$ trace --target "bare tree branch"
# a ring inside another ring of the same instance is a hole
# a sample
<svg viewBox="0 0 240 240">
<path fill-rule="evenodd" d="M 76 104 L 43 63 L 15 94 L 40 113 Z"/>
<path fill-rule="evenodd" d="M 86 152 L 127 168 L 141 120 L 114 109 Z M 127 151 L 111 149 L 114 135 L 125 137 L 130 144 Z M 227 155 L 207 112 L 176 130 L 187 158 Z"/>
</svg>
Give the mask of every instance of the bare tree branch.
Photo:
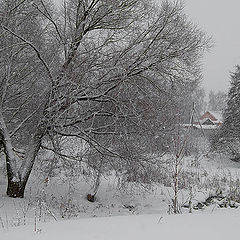
<svg viewBox="0 0 240 240">
<path fill-rule="evenodd" d="M 17 34 L 9 29 L 8 27 L 1 25 L 2 28 L 10 33 L 17 38 L 18 38 L 22 41 L 27 44 L 36 52 L 37 56 L 42 63 L 45 68 L 47 72 L 48 76 L 52 82 L 53 84 L 54 80 L 53 82 L 53 77 L 49 68 L 47 64 L 43 58 L 42 57 L 38 49 L 30 42 L 26 40 L 22 37 Z"/>
</svg>

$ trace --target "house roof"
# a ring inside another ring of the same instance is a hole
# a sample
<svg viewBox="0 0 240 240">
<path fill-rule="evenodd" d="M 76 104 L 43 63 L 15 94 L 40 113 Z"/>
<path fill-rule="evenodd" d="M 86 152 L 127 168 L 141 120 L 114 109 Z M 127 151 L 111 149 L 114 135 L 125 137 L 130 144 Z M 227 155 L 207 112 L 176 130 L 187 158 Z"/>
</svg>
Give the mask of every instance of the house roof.
<svg viewBox="0 0 240 240">
<path fill-rule="evenodd" d="M 218 123 L 222 123 L 222 115 L 220 111 L 208 111 L 204 113 L 200 118 L 200 123 L 202 124 L 208 120 L 209 120 L 214 123 L 216 124 Z"/>
</svg>

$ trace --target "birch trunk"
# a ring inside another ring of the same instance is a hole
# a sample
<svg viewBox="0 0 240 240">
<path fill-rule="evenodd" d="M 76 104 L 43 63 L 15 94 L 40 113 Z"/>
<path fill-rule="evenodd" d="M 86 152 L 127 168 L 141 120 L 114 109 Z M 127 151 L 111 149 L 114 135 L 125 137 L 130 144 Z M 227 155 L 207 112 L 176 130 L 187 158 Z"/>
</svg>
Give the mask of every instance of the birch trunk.
<svg viewBox="0 0 240 240">
<path fill-rule="evenodd" d="M 7 195 L 10 197 L 19 198 L 23 198 L 26 185 L 28 181 L 30 175 L 33 168 L 34 163 L 41 144 L 41 140 L 43 135 L 38 130 L 32 137 L 29 144 L 28 149 L 21 165 L 18 172 L 18 177 L 17 179 L 13 177 L 9 174 L 7 175 L 10 175 L 8 179 Z M 9 172 L 7 168 L 8 174 Z"/>
<path fill-rule="evenodd" d="M 7 173 L 8 181 L 8 186 L 7 195 L 12 195 L 11 192 L 12 192 L 11 189 L 19 188 L 17 187 L 19 181 L 20 181 L 17 169 L 17 158 L 14 152 L 11 140 L 10 135 L 7 129 L 2 113 L 0 111 L 0 135 L 3 146 L 4 151 L 6 160 Z"/>
<path fill-rule="evenodd" d="M 11 139 L 2 114 L 0 113 L 0 140 L 2 141 L 6 160 L 7 173 L 8 183 L 7 190 L 7 194 L 9 197 L 20 198 L 24 198 L 24 193 L 27 182 L 30 175 L 38 152 L 40 147 L 42 138 L 45 132 L 43 127 L 38 126 L 36 131 L 31 138 L 28 146 L 27 151 L 19 169 L 17 165 L 17 161 L 20 161 L 15 154 Z"/>
</svg>

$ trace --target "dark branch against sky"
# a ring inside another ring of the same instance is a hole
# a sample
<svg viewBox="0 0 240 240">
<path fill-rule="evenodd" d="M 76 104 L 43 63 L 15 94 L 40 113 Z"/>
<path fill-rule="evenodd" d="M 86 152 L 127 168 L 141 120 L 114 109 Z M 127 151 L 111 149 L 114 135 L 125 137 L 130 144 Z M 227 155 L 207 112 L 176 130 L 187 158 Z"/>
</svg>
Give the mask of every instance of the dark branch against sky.
<svg viewBox="0 0 240 240">
<path fill-rule="evenodd" d="M 207 91 L 212 90 L 218 91 L 219 90 L 227 91 L 229 86 L 230 72 L 234 70 L 234 66 L 240 63 L 240 16 L 239 12 L 240 6 L 240 1 L 238 0 L 184 0 L 186 13 L 190 19 L 209 35 L 213 36 L 214 46 L 210 52 L 206 54 L 202 61 L 203 65 L 203 71 L 204 77 L 202 85 Z M 57 3 L 61 2 L 63 0 L 53 0 Z M 162 0 L 155 0 L 160 1 Z"/>
</svg>

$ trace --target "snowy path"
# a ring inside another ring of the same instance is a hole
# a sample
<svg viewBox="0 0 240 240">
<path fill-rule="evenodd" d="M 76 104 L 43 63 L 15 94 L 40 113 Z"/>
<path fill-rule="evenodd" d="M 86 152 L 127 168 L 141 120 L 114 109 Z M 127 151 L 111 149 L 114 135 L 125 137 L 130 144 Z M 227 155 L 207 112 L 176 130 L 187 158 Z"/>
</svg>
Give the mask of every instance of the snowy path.
<svg viewBox="0 0 240 240">
<path fill-rule="evenodd" d="M 41 229 L 41 233 L 33 233 L 33 226 L 28 226 L 11 229 L 11 231 L 0 232 L 0 240 L 35 240 L 66 240 L 70 239 L 73 240 L 77 239 L 90 240 L 141 240 L 145 239 L 182 240 L 206 240 L 237 239 L 239 238 L 240 218 L 240 210 L 225 209 L 227 210 L 220 210 L 209 213 L 186 214 L 175 216 L 163 216 L 159 223 L 158 222 L 161 216 L 157 215 L 127 216 L 100 218 L 94 218 L 74 220 L 54 222 L 43 224 L 38 227 Z"/>
</svg>

